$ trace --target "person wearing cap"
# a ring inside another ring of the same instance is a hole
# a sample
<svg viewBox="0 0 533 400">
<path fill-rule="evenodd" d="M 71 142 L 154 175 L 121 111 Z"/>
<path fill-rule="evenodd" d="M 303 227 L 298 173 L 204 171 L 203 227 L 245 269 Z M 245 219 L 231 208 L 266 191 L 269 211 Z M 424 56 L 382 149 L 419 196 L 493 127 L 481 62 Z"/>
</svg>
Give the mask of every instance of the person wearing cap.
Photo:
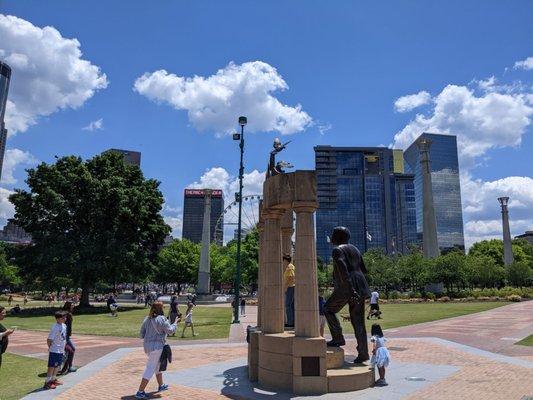
<svg viewBox="0 0 533 400">
<path fill-rule="evenodd" d="M 290 328 L 294 327 L 294 301 L 295 279 L 295 267 L 292 263 L 292 257 L 289 255 L 284 255 L 283 258 L 284 263 L 286 263 L 284 271 L 284 277 L 285 299 L 286 322 L 285 327 Z"/>
</svg>

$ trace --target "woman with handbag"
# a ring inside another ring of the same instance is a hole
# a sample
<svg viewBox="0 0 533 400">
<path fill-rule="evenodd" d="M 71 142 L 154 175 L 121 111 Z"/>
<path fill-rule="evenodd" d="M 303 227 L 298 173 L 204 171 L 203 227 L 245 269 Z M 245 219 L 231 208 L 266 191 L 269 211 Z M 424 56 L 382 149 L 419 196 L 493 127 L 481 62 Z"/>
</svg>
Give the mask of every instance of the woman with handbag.
<svg viewBox="0 0 533 400">
<path fill-rule="evenodd" d="M 143 340 L 143 344 L 144 350 L 148 357 L 147 365 L 143 374 L 140 386 L 135 396 L 138 399 L 146 399 L 150 397 L 145 393 L 145 389 L 150 379 L 155 373 L 158 384 L 158 392 L 163 391 L 168 389 L 168 385 L 164 384 L 162 374 L 160 367 L 161 358 L 166 342 L 167 335 L 174 334 L 176 330 L 179 317 L 175 322 L 171 324 L 164 315 L 164 307 L 162 302 L 156 300 L 151 306 L 149 314 L 144 320 L 140 331 L 140 335 Z"/>
</svg>

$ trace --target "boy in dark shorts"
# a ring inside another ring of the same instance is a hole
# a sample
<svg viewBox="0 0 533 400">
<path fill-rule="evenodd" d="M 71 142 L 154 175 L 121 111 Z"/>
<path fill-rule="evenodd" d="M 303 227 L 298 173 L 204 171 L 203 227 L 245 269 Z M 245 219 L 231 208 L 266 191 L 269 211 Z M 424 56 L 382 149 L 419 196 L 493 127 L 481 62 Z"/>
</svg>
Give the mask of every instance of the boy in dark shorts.
<svg viewBox="0 0 533 400">
<path fill-rule="evenodd" d="M 47 339 L 47 343 L 49 350 L 48 367 L 46 380 L 43 389 L 54 389 L 58 386 L 63 384 L 56 377 L 58 370 L 62 363 L 66 343 L 67 331 L 65 322 L 66 322 L 67 315 L 65 311 L 57 311 L 55 314 L 56 323 L 52 327 Z"/>
</svg>

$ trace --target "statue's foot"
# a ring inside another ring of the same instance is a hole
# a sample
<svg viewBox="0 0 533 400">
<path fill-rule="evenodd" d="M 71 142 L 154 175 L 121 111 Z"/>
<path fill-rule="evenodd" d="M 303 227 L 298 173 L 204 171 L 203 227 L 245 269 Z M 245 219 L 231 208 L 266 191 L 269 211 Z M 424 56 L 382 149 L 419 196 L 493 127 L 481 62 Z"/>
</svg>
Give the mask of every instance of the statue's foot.
<svg viewBox="0 0 533 400">
<path fill-rule="evenodd" d="M 354 364 L 360 364 L 365 362 L 369 360 L 369 359 L 368 355 L 365 359 L 365 357 L 357 356 L 354 360 Z"/>
<path fill-rule="evenodd" d="M 338 347 L 343 346 L 345 345 L 345 341 L 343 338 L 342 341 L 339 341 L 331 340 L 326 343 L 328 347 Z"/>
</svg>

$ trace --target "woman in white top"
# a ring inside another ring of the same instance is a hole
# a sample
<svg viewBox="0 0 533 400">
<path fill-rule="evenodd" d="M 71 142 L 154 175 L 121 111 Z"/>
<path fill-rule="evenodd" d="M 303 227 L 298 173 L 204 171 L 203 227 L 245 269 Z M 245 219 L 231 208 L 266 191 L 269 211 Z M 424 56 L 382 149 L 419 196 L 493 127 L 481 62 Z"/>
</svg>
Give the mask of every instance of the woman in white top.
<svg viewBox="0 0 533 400">
<path fill-rule="evenodd" d="M 161 356 L 166 342 L 167 335 L 174 333 L 177 327 L 178 319 L 171 325 L 164 315 L 163 302 L 157 301 L 152 304 L 148 317 L 145 318 L 141 327 L 140 335 L 143 340 L 143 346 L 148 359 L 146 367 L 142 377 L 141 383 L 135 397 L 138 399 L 146 399 L 150 397 L 145 393 L 145 389 L 149 381 L 155 373 L 158 384 L 158 392 L 164 391 L 168 389 L 168 385 L 164 384 L 162 374 L 160 367 Z"/>
</svg>

